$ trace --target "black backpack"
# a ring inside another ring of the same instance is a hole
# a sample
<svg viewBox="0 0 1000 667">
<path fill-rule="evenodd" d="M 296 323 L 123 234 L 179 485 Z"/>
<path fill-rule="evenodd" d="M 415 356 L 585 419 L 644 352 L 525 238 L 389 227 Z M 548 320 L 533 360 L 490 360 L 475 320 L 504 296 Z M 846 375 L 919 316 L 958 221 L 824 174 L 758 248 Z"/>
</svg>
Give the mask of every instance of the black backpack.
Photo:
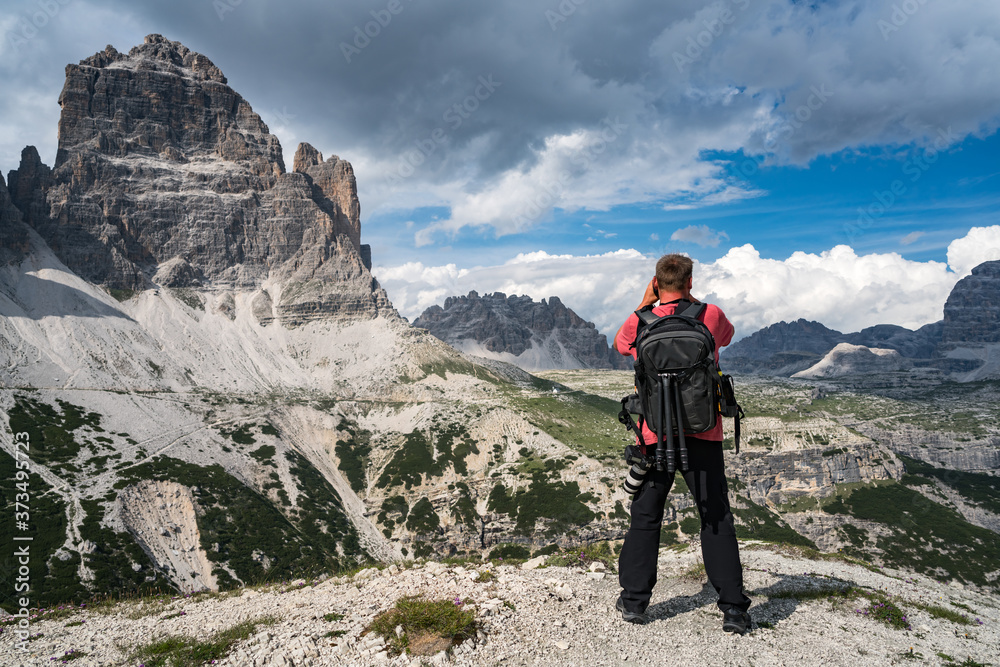
<svg viewBox="0 0 1000 667">
<path fill-rule="evenodd" d="M 714 360 L 715 340 L 707 326 L 700 319 L 707 305 L 682 299 L 677 301 L 674 313 L 660 317 L 653 314 L 651 305 L 636 312 L 639 322 L 635 343 L 636 359 L 634 363 L 636 394 L 623 398 L 619 420 L 641 437 L 641 427 L 637 428 L 631 418 L 631 413 L 640 414 L 639 424 L 646 420 L 658 439 L 653 462 L 657 468 L 673 473 L 675 466 L 675 437 L 679 442 L 679 454 L 682 471 L 689 469 L 685 434 L 697 434 L 711 430 L 716 426 L 718 415 L 736 417 L 735 430 L 736 451 L 739 451 L 739 421 L 743 413 L 735 398 L 731 376 L 723 375 Z"/>
</svg>

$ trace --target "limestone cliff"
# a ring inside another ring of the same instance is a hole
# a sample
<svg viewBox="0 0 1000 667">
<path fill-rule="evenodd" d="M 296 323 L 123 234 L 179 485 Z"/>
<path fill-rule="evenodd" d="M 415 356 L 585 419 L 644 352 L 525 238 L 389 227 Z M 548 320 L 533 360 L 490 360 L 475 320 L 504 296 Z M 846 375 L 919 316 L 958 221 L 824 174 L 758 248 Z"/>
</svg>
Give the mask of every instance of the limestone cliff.
<svg viewBox="0 0 1000 667">
<path fill-rule="evenodd" d="M 5 265 L 18 259 L 27 251 L 28 243 L 27 230 L 22 222 L 21 212 L 13 205 L 5 182 L 0 174 L 0 266 Z"/>
<path fill-rule="evenodd" d="M 805 370 L 795 373 L 792 377 L 813 379 L 834 377 L 864 373 L 900 371 L 908 366 L 897 350 L 882 348 L 870 348 L 866 346 L 847 343 L 839 343 L 818 362 Z"/>
<path fill-rule="evenodd" d="M 1000 343 L 1000 260 L 984 262 L 973 269 L 971 274 L 958 282 L 950 294 L 944 306 L 943 330 L 940 348 L 944 351 L 957 347 L 995 343 Z"/>
<path fill-rule="evenodd" d="M 598 332 L 594 324 L 584 320 L 555 297 L 535 303 L 529 296 L 508 296 L 500 292 L 483 296 L 472 290 L 467 296 L 448 297 L 443 307 L 431 306 L 413 322 L 414 326 L 426 329 L 434 336 L 467 353 L 507 361 L 527 370 L 582 368 L 625 369 L 631 367 L 622 356 L 609 348 L 606 337 Z"/>
<path fill-rule="evenodd" d="M 264 287 L 274 301 L 272 312 L 262 314 L 262 324 L 274 319 L 293 326 L 315 318 L 369 318 L 395 312 L 363 260 L 360 239 L 360 210 L 352 167 L 337 157 L 323 163 L 320 154 L 306 143 L 298 149 L 295 172 L 286 174 L 280 143 L 246 101 L 228 85 L 225 76 L 209 59 L 159 35 L 152 35 L 125 55 L 110 47 L 66 69 L 66 81 L 60 97 L 59 145 L 54 168 L 45 166 L 33 146 L 24 150 L 19 168 L 8 175 L 13 202 L 66 266 L 91 283 L 118 289 L 141 290 L 156 284 L 167 287 L 204 286 L 252 291 Z"/>
</svg>

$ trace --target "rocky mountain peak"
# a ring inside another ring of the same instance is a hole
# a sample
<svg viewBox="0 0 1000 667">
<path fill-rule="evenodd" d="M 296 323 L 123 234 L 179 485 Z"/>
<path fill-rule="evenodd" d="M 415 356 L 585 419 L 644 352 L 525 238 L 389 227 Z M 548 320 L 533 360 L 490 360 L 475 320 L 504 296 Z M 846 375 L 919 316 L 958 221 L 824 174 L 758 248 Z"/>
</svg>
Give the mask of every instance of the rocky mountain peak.
<svg viewBox="0 0 1000 667">
<path fill-rule="evenodd" d="M 323 161 L 322 154 L 310 144 L 305 142 L 300 143 L 293 160 L 293 171 L 300 173 L 306 173 L 309 168 L 320 165 Z"/>
<path fill-rule="evenodd" d="M 944 318 L 941 345 L 942 349 L 949 349 L 958 345 L 1000 343 L 1000 259 L 983 263 L 974 268 L 970 275 L 960 280 L 953 289 L 944 305 Z"/>
<path fill-rule="evenodd" d="M 431 306 L 413 322 L 414 326 L 426 329 L 433 335 L 467 353 L 508 361 L 528 370 L 540 370 L 556 368 L 628 368 L 627 360 L 609 347 L 606 337 L 598 332 L 594 324 L 585 320 L 563 304 L 559 298 L 553 296 L 536 303 L 530 296 L 507 295 L 501 291 L 482 296 L 471 290 L 468 295 L 447 297 L 443 306 Z"/>
<path fill-rule="evenodd" d="M 314 190 L 314 198 L 335 222 L 337 233 L 345 234 L 350 238 L 356 249 L 360 251 L 360 205 L 353 168 L 350 163 L 333 154 L 324 162 L 322 154 L 308 143 L 301 143 L 296 152 L 293 164 L 294 172 L 304 174 Z"/>
<path fill-rule="evenodd" d="M 187 70 L 186 75 L 196 78 L 215 81 L 224 84 L 229 83 L 219 68 L 203 55 L 192 51 L 179 42 L 169 40 L 158 34 L 150 34 L 145 37 L 143 44 L 132 48 L 127 55 L 119 53 L 113 45 L 108 45 L 104 50 L 80 61 L 80 65 L 103 68 L 119 62 L 122 67 L 136 69 L 141 68 L 172 72 Z"/>
<path fill-rule="evenodd" d="M 226 76 L 206 57 L 159 35 L 150 35 L 125 56 L 109 45 L 105 50 L 66 68 L 66 81 L 59 100 L 62 112 L 59 124 L 59 143 L 55 169 L 83 153 L 94 151 L 112 157 L 123 157 L 134 154 L 163 157 L 181 161 L 202 155 L 239 163 L 250 172 L 271 182 L 285 170 L 279 142 L 245 100 L 226 84 Z"/>
<path fill-rule="evenodd" d="M 293 173 L 286 173 L 280 143 L 245 99 L 227 85 L 226 77 L 207 57 L 156 34 L 124 54 L 111 47 L 66 68 L 66 81 L 60 99 L 59 143 L 54 169 L 44 165 L 34 147 L 25 148 L 19 169 L 9 174 L 10 196 L 14 204 L 65 265 L 89 282 L 115 289 L 142 290 L 153 285 L 266 290 L 254 298 L 261 323 L 277 320 L 293 325 L 315 318 L 369 317 L 396 312 L 370 273 L 370 249 L 360 244 L 360 206 L 351 163 L 332 155 L 327 161 L 309 143 L 300 145 Z"/>
</svg>

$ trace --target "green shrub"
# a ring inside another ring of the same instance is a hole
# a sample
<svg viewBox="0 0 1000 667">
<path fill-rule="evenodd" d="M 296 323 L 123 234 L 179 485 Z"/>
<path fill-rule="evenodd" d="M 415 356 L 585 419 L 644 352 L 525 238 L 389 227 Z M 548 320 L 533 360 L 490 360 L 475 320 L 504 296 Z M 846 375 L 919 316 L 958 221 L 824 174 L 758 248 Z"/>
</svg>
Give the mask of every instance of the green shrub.
<svg viewBox="0 0 1000 667">
<path fill-rule="evenodd" d="M 193 310 L 205 311 L 205 304 L 200 294 L 195 290 L 187 288 L 174 288 L 169 290 L 177 299 Z"/>
<path fill-rule="evenodd" d="M 912 630 L 911 625 L 904 611 L 899 608 L 896 604 L 887 598 L 881 597 L 876 597 L 869 602 L 868 608 L 856 610 L 861 614 L 875 619 L 893 628 L 901 630 Z"/>
<path fill-rule="evenodd" d="M 475 528 L 479 522 L 480 518 L 476 510 L 475 504 L 471 498 L 469 488 L 465 483 L 459 482 L 457 486 L 460 493 L 459 496 L 451 506 L 450 511 L 456 522 L 469 528 Z"/>
<path fill-rule="evenodd" d="M 507 543 L 496 546 L 492 549 L 489 555 L 490 560 L 502 559 L 527 560 L 530 556 L 530 552 L 527 547 L 518 544 Z"/>
<path fill-rule="evenodd" d="M 700 533 L 701 527 L 701 520 L 697 517 L 686 517 L 679 522 L 681 532 L 690 535 L 696 535 Z"/>
<path fill-rule="evenodd" d="M 151 560 L 128 532 L 117 532 L 110 528 L 100 526 L 105 514 L 101 501 L 81 499 L 80 503 L 86 515 L 80 527 L 81 537 L 95 545 L 94 550 L 84 556 L 87 565 L 94 573 L 93 589 L 99 592 L 122 594 L 127 593 L 150 594 L 162 587 L 173 587 L 155 569 Z M 142 566 L 138 572 L 133 569 L 133 563 Z"/>
<path fill-rule="evenodd" d="M 51 467 L 71 469 L 70 463 L 80 452 L 83 440 L 87 434 L 100 433 L 104 430 L 100 425 L 101 415 L 94 412 L 84 412 L 84 409 L 57 398 L 58 411 L 50 404 L 18 394 L 15 398 L 15 404 L 8 412 L 9 426 L 13 433 L 27 432 L 29 437 L 31 460 Z"/>
<path fill-rule="evenodd" d="M 915 459 L 900 454 L 899 458 L 904 462 L 907 473 L 913 476 L 933 477 L 941 481 L 962 495 L 970 502 L 994 513 L 1000 513 L 1000 478 L 992 475 L 939 468 Z"/>
<path fill-rule="evenodd" d="M 404 521 L 409 511 L 409 507 L 404 497 L 400 495 L 395 495 L 387 498 L 383 501 L 380 512 L 377 518 L 378 522 L 385 524 L 392 522 L 394 523 L 394 520 L 387 518 L 390 513 L 400 512 L 399 520 Z"/>
<path fill-rule="evenodd" d="M 406 526 L 408 530 L 418 534 L 428 534 L 440 527 L 440 520 L 431 503 L 425 496 L 414 505 L 406 521 Z"/>
<path fill-rule="evenodd" d="M 255 425 L 252 423 L 246 423 L 232 430 L 228 430 L 220 426 L 220 433 L 228 437 L 237 444 L 244 445 L 249 445 L 256 444 L 256 439 L 250 431 Z"/>
<path fill-rule="evenodd" d="M 808 547 L 815 549 L 816 545 L 810 540 L 789 527 L 777 514 L 741 496 L 739 501 L 746 506 L 733 511 L 737 519 L 736 531 L 737 537 Z"/>
<path fill-rule="evenodd" d="M 197 518 L 202 547 L 211 561 L 218 564 L 213 570 L 222 588 L 232 587 L 238 584 L 221 565 L 225 564 L 246 584 L 307 576 L 345 569 L 364 557 L 356 531 L 344 512 L 339 495 L 308 461 L 293 451 L 284 454 L 290 463 L 290 472 L 299 485 L 298 510 L 288 518 L 265 498 L 230 475 L 218 464 L 205 467 L 163 456 L 122 471 L 123 478 L 114 486 L 121 488 L 140 479 L 169 480 L 191 487 L 198 487 L 197 502 L 202 511 Z M 266 555 L 268 562 L 254 557 L 255 553 Z M 338 544 L 345 554 L 339 555 Z"/>
<path fill-rule="evenodd" d="M 589 568 L 592 562 L 601 562 L 612 572 L 616 571 L 617 559 L 609 542 L 596 542 L 577 548 L 564 550 L 549 557 L 546 561 L 546 566 L 560 566 L 564 567 L 578 566 Z"/>
<path fill-rule="evenodd" d="M 596 516 L 585 503 L 588 495 L 580 493 L 578 483 L 548 480 L 542 473 L 535 473 L 527 489 L 521 488 L 512 496 L 500 482 L 493 487 L 487 502 L 488 511 L 508 514 L 512 519 L 516 519 L 515 534 L 527 535 L 533 532 L 537 521 L 541 519 L 545 521 L 547 534 L 559 534 L 591 522 Z"/>
<path fill-rule="evenodd" d="M 346 478 L 355 494 L 365 491 L 367 476 L 367 468 L 371 451 L 370 438 L 371 434 L 354 423 L 343 420 L 338 426 L 338 431 L 344 432 L 349 438 L 345 440 L 338 440 L 335 446 L 335 452 L 339 462 L 339 468 Z"/>
<path fill-rule="evenodd" d="M 405 436 L 401 447 L 396 451 L 376 483 L 377 488 L 393 488 L 403 485 L 407 490 L 422 482 L 423 475 L 434 477 L 443 475 L 449 467 L 453 467 L 457 475 L 464 475 L 468 473 L 465 460 L 470 454 L 479 452 L 477 447 L 461 423 L 439 424 L 436 420 L 429 431 L 430 439 L 421 430 L 415 430 Z"/>
<path fill-rule="evenodd" d="M 560 552 L 560 548 L 558 544 L 553 543 L 532 552 L 531 556 L 535 557 L 543 555 L 549 555 Z"/>
<path fill-rule="evenodd" d="M 250 453 L 250 456 L 264 464 L 274 465 L 272 460 L 276 453 L 276 448 L 272 445 L 263 445 Z"/>
<path fill-rule="evenodd" d="M 214 634 L 208 640 L 200 641 L 190 637 L 173 636 L 158 640 L 134 650 L 130 658 L 148 667 L 196 667 L 225 658 L 236 643 L 246 640 L 255 633 L 258 626 L 274 624 L 278 619 L 274 617 L 263 618 L 244 622 Z"/>
<path fill-rule="evenodd" d="M 17 487 L 15 459 L 5 451 L 0 450 L 0 493 L 6 518 L 0 522 L 0 544 L 12 545 L 17 544 L 13 539 L 15 535 L 33 537 L 30 546 L 31 558 L 28 566 L 30 574 L 32 605 L 47 607 L 64 602 L 82 602 L 90 596 L 90 591 L 80 583 L 78 573 L 81 560 L 79 553 L 70 552 L 67 561 L 54 556 L 55 552 L 66 542 L 67 524 L 66 504 L 37 473 L 28 473 L 27 488 L 31 491 L 29 532 L 15 531 L 14 517 L 16 494 L 21 492 Z M 0 596 L 0 608 L 12 613 L 17 611 L 15 596 Z"/>
<path fill-rule="evenodd" d="M 661 527 L 659 542 L 659 544 L 668 546 L 678 544 L 679 542 L 676 532 L 679 526 L 678 522 L 672 522 Z"/>
<path fill-rule="evenodd" d="M 985 576 L 996 569 L 995 563 L 1000 562 L 1000 535 L 969 523 L 955 511 L 931 500 L 918 492 L 901 484 L 889 484 L 855 489 L 849 496 L 823 506 L 825 512 L 847 514 L 860 519 L 884 524 L 890 533 L 876 539 L 876 546 L 882 553 L 882 559 L 891 566 L 914 570 L 927 575 L 939 577 L 941 570 L 964 582 L 991 587 L 997 585 Z"/>
<path fill-rule="evenodd" d="M 385 638 L 390 651 L 394 656 L 404 652 L 425 656 L 449 648 L 475 636 L 477 628 L 474 612 L 466 610 L 463 600 L 432 600 L 420 597 L 405 597 L 398 600 L 393 608 L 376 616 L 366 629 Z M 402 636 L 396 633 L 396 626 L 402 626 Z"/>
</svg>

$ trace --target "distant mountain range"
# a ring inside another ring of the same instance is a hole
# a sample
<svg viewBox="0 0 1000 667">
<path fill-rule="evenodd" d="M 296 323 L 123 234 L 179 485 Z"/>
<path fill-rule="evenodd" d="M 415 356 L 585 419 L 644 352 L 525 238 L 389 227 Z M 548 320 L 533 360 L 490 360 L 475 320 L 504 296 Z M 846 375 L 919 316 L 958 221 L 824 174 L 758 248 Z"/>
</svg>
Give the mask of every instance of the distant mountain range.
<svg viewBox="0 0 1000 667">
<path fill-rule="evenodd" d="M 983 263 L 955 285 L 944 306 L 944 319 L 913 331 L 896 325 L 878 325 L 853 333 L 842 333 L 817 322 L 802 319 L 770 325 L 722 351 L 722 364 L 727 371 L 805 377 L 822 377 L 905 368 L 936 368 L 956 375 L 956 379 L 967 381 L 1000 377 L 1000 260 Z M 891 350 L 896 354 L 872 353 L 873 350 Z"/>
<path fill-rule="evenodd" d="M 433 335 L 467 354 L 505 361 L 529 371 L 583 368 L 608 369 L 631 369 L 630 361 L 609 347 L 606 336 L 598 332 L 594 324 L 581 318 L 554 296 L 537 303 L 527 296 L 509 296 L 501 292 L 481 296 L 472 290 L 467 296 L 448 297 L 443 308 L 437 305 L 428 308 L 413 322 L 414 326 L 428 330 Z"/>
</svg>

